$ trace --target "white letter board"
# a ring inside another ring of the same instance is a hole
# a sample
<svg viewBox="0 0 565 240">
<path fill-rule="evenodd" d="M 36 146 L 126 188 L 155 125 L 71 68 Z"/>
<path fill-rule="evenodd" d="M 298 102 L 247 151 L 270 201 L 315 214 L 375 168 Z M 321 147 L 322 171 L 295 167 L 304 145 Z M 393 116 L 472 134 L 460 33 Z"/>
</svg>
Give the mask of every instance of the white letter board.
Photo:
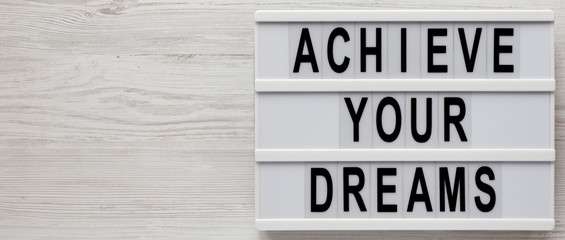
<svg viewBox="0 0 565 240">
<path fill-rule="evenodd" d="M 554 226 L 554 93 L 555 89 L 553 23 L 555 14 L 550 10 L 514 11 L 423 11 L 418 10 L 370 11 L 258 11 L 255 15 L 255 103 L 256 225 L 259 230 L 551 230 Z"/>
</svg>

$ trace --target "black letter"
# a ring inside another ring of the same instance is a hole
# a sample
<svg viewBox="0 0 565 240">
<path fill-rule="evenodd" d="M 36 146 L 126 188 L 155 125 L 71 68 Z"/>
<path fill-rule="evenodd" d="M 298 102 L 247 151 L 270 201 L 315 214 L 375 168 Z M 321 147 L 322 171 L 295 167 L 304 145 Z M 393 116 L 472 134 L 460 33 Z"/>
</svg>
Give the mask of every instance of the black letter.
<svg viewBox="0 0 565 240">
<path fill-rule="evenodd" d="M 460 98 L 456 97 L 445 97 L 444 100 L 444 137 L 446 142 L 450 141 L 450 132 L 449 123 L 454 125 L 461 140 L 461 141 L 466 142 L 467 138 L 462 126 L 461 122 L 465 116 L 466 112 L 465 102 Z M 459 115 L 453 116 L 450 115 L 450 105 L 456 105 L 459 107 L 460 111 Z"/>
<path fill-rule="evenodd" d="M 417 103 L 416 98 L 411 98 L 411 129 L 412 135 L 415 141 L 422 143 L 428 141 L 431 135 L 432 125 L 432 117 L 431 113 L 432 109 L 432 99 L 430 98 L 426 98 L 426 129 L 424 134 L 422 135 L 419 134 L 417 128 Z"/>
<path fill-rule="evenodd" d="M 346 55 L 343 62 L 341 65 L 337 65 L 334 60 L 333 51 L 334 40 L 338 35 L 343 37 L 344 41 L 344 42 L 348 42 L 350 40 L 349 36 L 347 32 L 344 28 L 338 27 L 331 32 L 328 41 L 327 51 L 328 57 L 328 61 L 330 66 L 336 73 L 340 73 L 344 72 L 347 68 L 350 60 Z"/>
<path fill-rule="evenodd" d="M 434 29 L 430 28 L 429 30 L 428 28 L 428 46 L 427 44 L 428 52 L 428 56 L 427 54 L 428 62 L 428 72 L 434 73 L 443 72 L 447 72 L 448 70 L 448 66 L 446 65 L 434 65 L 433 62 L 433 54 L 436 53 L 446 53 L 446 46 L 437 46 L 433 45 L 433 38 L 436 36 L 447 36 L 447 29 L 443 28 L 439 29 Z"/>
<path fill-rule="evenodd" d="M 321 168 L 311 168 L 311 212 L 324 212 L 328 210 L 331 204 L 333 195 L 333 185 L 332 181 L 331 176 L 327 169 Z M 324 177 L 327 183 L 327 196 L 325 202 L 319 206 L 316 202 L 316 185 L 317 187 L 316 181 L 318 175 Z"/>
<path fill-rule="evenodd" d="M 385 205 L 383 202 L 383 193 L 395 193 L 396 191 L 396 186 L 394 185 L 383 185 L 383 176 L 386 175 L 392 176 L 396 176 L 396 173 L 397 169 L 395 168 L 378 168 L 377 171 L 377 182 L 378 180 L 377 187 L 377 211 L 380 212 L 397 212 L 397 205 L 395 204 L 389 204 Z"/>
<path fill-rule="evenodd" d="M 477 28 L 475 34 L 474 41 L 473 43 L 471 56 L 469 58 L 469 53 L 467 43 L 465 36 L 465 33 L 463 28 L 458 28 L 458 29 L 460 40 L 462 47 L 463 54 L 467 72 L 473 72 L 475 62 L 480 41 L 480 37 L 482 30 L 482 28 Z"/>
<path fill-rule="evenodd" d="M 299 42 L 298 50 L 296 56 L 293 72 L 298 73 L 300 68 L 300 64 L 304 62 L 305 63 L 310 62 L 313 70 L 313 72 L 319 72 L 315 55 L 308 28 L 303 28 L 301 34 L 301 36 Z M 304 45 L 305 43 L 308 51 L 308 55 L 303 55 Z"/>
<path fill-rule="evenodd" d="M 401 72 L 406 72 L 406 28 L 401 28 Z"/>
<path fill-rule="evenodd" d="M 477 171 L 475 177 L 475 182 L 478 189 L 488 194 L 490 198 L 490 200 L 487 204 L 483 204 L 481 201 L 479 195 L 474 198 L 477 208 L 482 212 L 489 212 L 494 208 L 496 201 L 496 195 L 494 189 L 489 185 L 481 181 L 481 175 L 486 174 L 489 178 L 489 180 L 494 180 L 495 178 L 494 173 L 491 168 L 486 166 L 481 166 Z"/>
<path fill-rule="evenodd" d="M 353 194 L 361 211 L 363 212 L 367 211 L 365 205 L 361 196 L 359 192 L 363 189 L 364 185 L 364 173 L 360 168 L 356 167 L 343 167 L 344 195 L 344 211 L 349 212 L 349 194 Z M 355 186 L 349 186 L 349 175 L 354 175 L 358 176 L 359 180 L 359 184 Z"/>
<path fill-rule="evenodd" d="M 460 200 L 460 211 L 463 212 L 465 211 L 465 184 L 464 167 L 457 167 L 456 169 L 454 185 L 452 190 L 449 178 L 448 167 L 440 167 L 439 177 L 440 183 L 440 211 L 445 212 L 445 191 L 447 187 L 447 195 L 449 204 L 449 208 L 451 212 L 455 212 L 457 197 L 459 192 L 461 193 Z"/>
<path fill-rule="evenodd" d="M 366 28 L 361 28 L 361 72 L 366 72 L 366 59 L 367 55 L 376 55 L 376 72 L 381 72 L 381 65 L 382 67 L 381 60 L 382 56 L 381 51 L 382 46 L 381 41 L 381 28 L 376 28 L 376 47 L 367 47 L 366 44 Z"/>
<path fill-rule="evenodd" d="M 394 98 L 390 97 L 386 97 L 381 100 L 378 106 L 376 114 L 376 125 L 378 133 L 382 140 L 386 142 L 393 142 L 399 135 L 401 128 L 401 116 L 400 107 L 398 103 Z M 391 105 L 395 112 L 396 121 L 394 130 L 391 134 L 387 134 L 384 130 L 382 126 L 382 113 L 386 105 Z"/>
<path fill-rule="evenodd" d="M 512 45 L 500 45 L 500 36 L 513 36 L 513 28 L 495 28 L 494 31 L 494 57 L 493 55 L 494 61 L 493 60 L 494 68 L 494 72 L 514 72 L 514 66 L 512 65 L 501 65 L 499 62 L 499 54 L 502 53 L 512 53 Z"/>
<path fill-rule="evenodd" d="M 361 100 L 357 113 L 356 114 L 351 99 L 348 97 L 346 97 L 345 100 L 347 107 L 353 122 L 353 134 L 354 142 L 358 142 L 359 140 L 359 123 L 366 104 L 368 98 L 364 96 Z"/>
<path fill-rule="evenodd" d="M 425 202 L 427 212 L 433 212 L 432 207 L 429 195 L 427 188 L 425 179 L 422 168 L 421 167 L 417 167 L 416 169 L 410 196 L 409 199 L 408 207 L 407 212 L 412 212 L 413 211 L 414 203 L 417 201 L 421 202 Z M 422 190 L 422 194 L 417 194 L 417 188 L 419 183 L 420 183 Z"/>
</svg>

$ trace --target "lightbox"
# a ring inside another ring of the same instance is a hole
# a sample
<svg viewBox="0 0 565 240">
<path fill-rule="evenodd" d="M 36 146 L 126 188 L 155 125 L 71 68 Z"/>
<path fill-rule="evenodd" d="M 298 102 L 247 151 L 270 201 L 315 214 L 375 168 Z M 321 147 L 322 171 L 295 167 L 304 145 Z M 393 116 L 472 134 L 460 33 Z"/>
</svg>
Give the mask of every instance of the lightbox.
<svg viewBox="0 0 565 240">
<path fill-rule="evenodd" d="M 551 230 L 554 226 L 554 92 L 555 88 L 553 26 L 554 11 L 409 11 L 256 11 L 255 62 L 255 101 L 256 225 L 259 230 Z"/>
</svg>

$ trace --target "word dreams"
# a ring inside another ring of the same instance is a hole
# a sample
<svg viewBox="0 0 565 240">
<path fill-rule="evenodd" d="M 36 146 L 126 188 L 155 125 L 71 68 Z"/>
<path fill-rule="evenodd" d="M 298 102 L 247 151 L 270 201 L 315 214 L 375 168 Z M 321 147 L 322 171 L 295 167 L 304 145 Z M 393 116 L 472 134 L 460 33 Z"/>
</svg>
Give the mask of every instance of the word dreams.
<svg viewBox="0 0 565 240">
<path fill-rule="evenodd" d="M 368 178 L 365 171 L 360 167 L 342 167 L 339 182 L 335 182 L 329 170 L 323 167 L 311 167 L 309 172 L 310 192 L 310 200 L 309 204 L 310 212 L 326 212 L 335 200 L 343 205 L 343 212 L 349 212 L 353 205 L 362 212 L 373 211 L 382 213 L 403 211 L 409 213 L 414 211 L 415 205 L 422 204 L 427 212 L 434 212 L 434 207 L 432 203 L 434 197 L 429 192 L 435 192 L 439 203 L 439 212 L 468 212 L 468 204 L 474 204 L 480 212 L 490 212 L 495 207 L 497 200 L 495 189 L 491 184 L 496 179 L 495 172 L 490 166 L 481 166 L 474 172 L 474 176 L 466 177 L 466 166 L 448 167 L 437 167 L 435 173 L 438 185 L 430 180 L 435 178 L 432 170 L 431 177 L 426 175 L 423 167 L 415 166 L 412 179 L 408 181 L 404 177 L 404 186 L 409 188 L 399 190 L 396 184 L 385 184 L 388 178 L 398 177 L 399 172 L 397 167 L 383 167 L 373 168 L 371 174 L 376 174 L 376 178 Z M 363 198 L 361 192 L 366 188 L 370 188 L 370 191 L 376 191 L 376 204 L 375 209 L 367 209 L 371 202 Z M 405 209 L 401 209 L 403 204 L 398 202 L 384 200 L 386 195 L 402 194 L 404 190 L 408 199 Z M 466 203 L 468 188 L 472 184 L 478 189 L 477 196 L 472 196 L 472 203 Z M 342 185 L 341 195 L 339 200 L 332 199 L 338 183 Z M 372 179 L 376 182 L 367 183 L 368 179 Z M 353 183 L 352 178 L 358 180 Z M 470 183 L 466 183 L 468 179 Z"/>
</svg>

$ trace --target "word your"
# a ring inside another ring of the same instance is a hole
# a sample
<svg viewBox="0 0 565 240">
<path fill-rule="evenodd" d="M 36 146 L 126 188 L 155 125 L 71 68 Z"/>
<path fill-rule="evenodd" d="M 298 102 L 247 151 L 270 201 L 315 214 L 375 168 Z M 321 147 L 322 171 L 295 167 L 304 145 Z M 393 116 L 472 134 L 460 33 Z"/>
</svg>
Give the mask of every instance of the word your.
<svg viewBox="0 0 565 240">
<path fill-rule="evenodd" d="M 386 142 L 394 142 L 398 137 L 401 131 L 402 123 L 401 107 L 396 99 L 392 97 L 384 97 L 378 104 L 376 108 L 376 114 L 375 123 L 378 134 L 381 139 Z M 450 142 L 450 125 L 454 126 L 461 141 L 466 143 L 468 139 L 461 123 L 465 117 L 466 113 L 466 107 L 465 102 L 462 98 L 456 97 L 445 97 L 443 100 L 443 114 L 444 142 Z M 425 105 L 425 110 L 426 127 L 421 135 L 417 127 L 417 106 L 418 102 L 416 98 L 410 98 L 409 104 L 411 112 L 410 122 L 411 126 L 411 134 L 414 140 L 419 143 L 427 142 L 430 138 L 432 129 L 432 98 L 426 98 Z M 359 142 L 359 123 L 367 105 L 368 97 L 362 97 L 359 105 L 355 107 L 352 102 L 351 98 L 345 96 L 344 100 L 353 123 L 353 142 Z M 392 107 L 394 113 L 395 123 L 393 132 L 387 133 L 383 127 L 383 112 L 386 106 Z M 452 106 L 458 107 L 459 111 L 456 115 L 450 111 Z"/>
</svg>

